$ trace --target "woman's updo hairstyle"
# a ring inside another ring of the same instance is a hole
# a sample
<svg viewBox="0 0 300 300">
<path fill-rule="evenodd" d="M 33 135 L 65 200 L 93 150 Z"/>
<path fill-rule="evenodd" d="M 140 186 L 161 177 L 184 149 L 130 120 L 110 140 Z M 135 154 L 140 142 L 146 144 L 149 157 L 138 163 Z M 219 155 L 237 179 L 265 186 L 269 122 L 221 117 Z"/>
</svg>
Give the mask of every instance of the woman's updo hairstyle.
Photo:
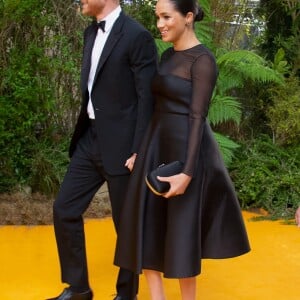
<svg viewBox="0 0 300 300">
<path fill-rule="evenodd" d="M 194 14 L 194 22 L 203 20 L 204 14 L 204 13 L 202 9 L 198 4 L 198 1 L 196 0 L 170 0 L 170 2 L 172 2 L 176 10 L 184 16 L 189 12 L 193 12 Z"/>
</svg>

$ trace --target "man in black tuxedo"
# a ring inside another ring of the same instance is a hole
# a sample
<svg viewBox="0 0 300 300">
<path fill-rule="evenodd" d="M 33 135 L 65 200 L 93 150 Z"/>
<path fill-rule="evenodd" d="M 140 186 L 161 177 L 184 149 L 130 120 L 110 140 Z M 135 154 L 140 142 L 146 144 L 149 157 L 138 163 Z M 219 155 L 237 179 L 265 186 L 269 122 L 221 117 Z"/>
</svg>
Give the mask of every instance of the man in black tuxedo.
<svg viewBox="0 0 300 300">
<path fill-rule="evenodd" d="M 119 217 L 130 174 L 143 136 L 151 116 L 153 108 L 153 99 L 151 93 L 151 81 L 156 71 L 157 61 L 157 54 L 154 41 L 149 32 L 122 12 L 118 0 L 81 0 L 82 13 L 97 19 L 84 31 L 84 46 L 81 77 L 82 103 L 81 109 L 70 146 L 70 153 L 71 161 L 53 208 L 54 226 L 61 269 L 62 282 L 70 284 L 59 296 L 51 299 L 64 300 L 89 300 L 93 298 L 93 293 L 89 285 L 83 220 L 82 216 L 98 189 L 107 181 L 112 210 L 112 216 L 117 233 L 118 231 Z M 136 299 L 138 288 L 138 276 L 125 269 L 120 269 L 116 285 L 117 293 L 115 300 L 131 300 Z"/>
</svg>

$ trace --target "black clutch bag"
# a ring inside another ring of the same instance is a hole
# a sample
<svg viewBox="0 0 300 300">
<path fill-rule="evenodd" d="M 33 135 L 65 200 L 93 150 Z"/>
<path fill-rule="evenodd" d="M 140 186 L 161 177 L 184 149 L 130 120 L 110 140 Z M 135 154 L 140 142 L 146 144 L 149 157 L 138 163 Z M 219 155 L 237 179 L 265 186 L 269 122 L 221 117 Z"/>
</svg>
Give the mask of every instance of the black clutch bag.
<svg viewBox="0 0 300 300">
<path fill-rule="evenodd" d="M 178 174 L 182 172 L 183 164 L 183 163 L 179 161 L 175 161 L 168 164 L 163 164 L 159 166 L 155 169 L 146 175 L 146 176 L 145 180 L 147 185 L 153 193 L 157 195 L 161 195 L 165 193 L 169 190 L 170 186 L 168 182 L 163 182 L 158 180 L 157 177 L 158 176 L 166 177 L 171 176 Z"/>
</svg>

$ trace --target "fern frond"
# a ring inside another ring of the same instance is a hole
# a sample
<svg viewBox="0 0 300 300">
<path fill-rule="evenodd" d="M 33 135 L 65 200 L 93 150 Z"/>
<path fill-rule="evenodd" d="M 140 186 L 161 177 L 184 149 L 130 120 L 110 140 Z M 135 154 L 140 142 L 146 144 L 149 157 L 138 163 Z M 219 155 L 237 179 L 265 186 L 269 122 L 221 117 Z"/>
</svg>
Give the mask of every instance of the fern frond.
<svg viewBox="0 0 300 300">
<path fill-rule="evenodd" d="M 216 86 L 216 90 L 218 91 L 218 94 L 226 94 L 226 92 L 231 90 L 235 88 L 239 88 L 243 86 L 244 84 L 244 80 L 242 76 L 236 72 L 234 72 L 228 68 L 224 68 L 220 70 Z"/>
<path fill-rule="evenodd" d="M 211 1 L 209 0 L 200 0 L 202 1 L 198 1 L 200 6 L 204 12 L 204 19 L 200 22 L 195 23 L 195 31 L 196 35 L 200 41 L 210 49 L 212 50 L 213 46 L 213 26 L 211 25 L 214 20 L 214 18 L 211 11 Z"/>
<path fill-rule="evenodd" d="M 240 123 L 242 111 L 241 113 L 241 105 L 236 98 L 228 96 L 225 96 L 215 95 L 212 100 L 208 114 L 208 121 L 214 125 L 216 125 L 230 120 L 235 122 L 237 125 Z"/>
<path fill-rule="evenodd" d="M 220 72 L 225 74 L 221 78 L 230 77 L 235 79 L 239 77 L 249 80 L 261 82 L 271 82 L 282 83 L 282 76 L 278 73 L 272 69 L 267 66 L 267 63 L 262 57 L 251 51 L 245 50 L 238 50 L 220 54 L 217 58 L 217 62 Z M 236 87 L 240 87 L 241 80 L 238 84 Z"/>
<path fill-rule="evenodd" d="M 276 72 L 270 68 L 266 66 L 257 64 L 249 64 L 242 62 L 232 68 L 236 70 L 236 71 L 242 73 L 245 79 L 251 79 L 249 80 L 265 83 L 269 82 L 282 83 L 282 77 Z"/>
<path fill-rule="evenodd" d="M 218 133 L 214 132 L 214 136 L 219 146 L 225 165 L 228 167 L 231 163 L 233 159 L 234 155 L 234 150 L 238 148 L 239 146 L 239 145 L 229 138 L 225 136 Z"/>
<path fill-rule="evenodd" d="M 200 0 L 202 1 L 198 1 L 198 2 L 200 6 L 204 12 L 204 14 L 206 17 L 211 15 L 211 1 L 209 0 Z"/>
<path fill-rule="evenodd" d="M 224 53 L 219 56 L 218 55 L 217 61 L 218 65 L 226 64 L 239 64 L 240 62 L 244 62 L 248 64 L 265 64 L 265 60 L 262 57 L 251 51 L 245 50 L 234 50 L 236 51 L 231 51 Z"/>
<path fill-rule="evenodd" d="M 198 23 L 196 23 L 195 30 L 196 35 L 201 42 L 203 44 L 207 47 L 212 50 L 213 46 L 213 28 L 211 25 L 211 21 L 205 20 L 205 18 L 202 22 Z"/>
</svg>

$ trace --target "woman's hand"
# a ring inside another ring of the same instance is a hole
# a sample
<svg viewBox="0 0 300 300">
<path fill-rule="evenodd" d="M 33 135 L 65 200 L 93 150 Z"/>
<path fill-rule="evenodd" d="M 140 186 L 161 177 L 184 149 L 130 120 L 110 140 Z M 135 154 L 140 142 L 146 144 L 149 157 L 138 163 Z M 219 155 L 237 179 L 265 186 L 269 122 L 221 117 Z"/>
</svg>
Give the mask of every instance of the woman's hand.
<svg viewBox="0 0 300 300">
<path fill-rule="evenodd" d="M 167 177 L 162 177 L 158 176 L 157 179 L 163 182 L 167 182 L 170 184 L 170 188 L 169 191 L 164 194 L 163 193 L 163 197 L 168 198 L 175 196 L 184 194 L 184 193 L 190 182 L 192 178 L 192 177 L 182 173 Z"/>
<path fill-rule="evenodd" d="M 130 171 L 131 172 L 134 166 L 135 161 L 137 154 L 135 153 L 133 153 L 131 157 L 126 160 L 125 167 L 127 167 Z"/>
</svg>

